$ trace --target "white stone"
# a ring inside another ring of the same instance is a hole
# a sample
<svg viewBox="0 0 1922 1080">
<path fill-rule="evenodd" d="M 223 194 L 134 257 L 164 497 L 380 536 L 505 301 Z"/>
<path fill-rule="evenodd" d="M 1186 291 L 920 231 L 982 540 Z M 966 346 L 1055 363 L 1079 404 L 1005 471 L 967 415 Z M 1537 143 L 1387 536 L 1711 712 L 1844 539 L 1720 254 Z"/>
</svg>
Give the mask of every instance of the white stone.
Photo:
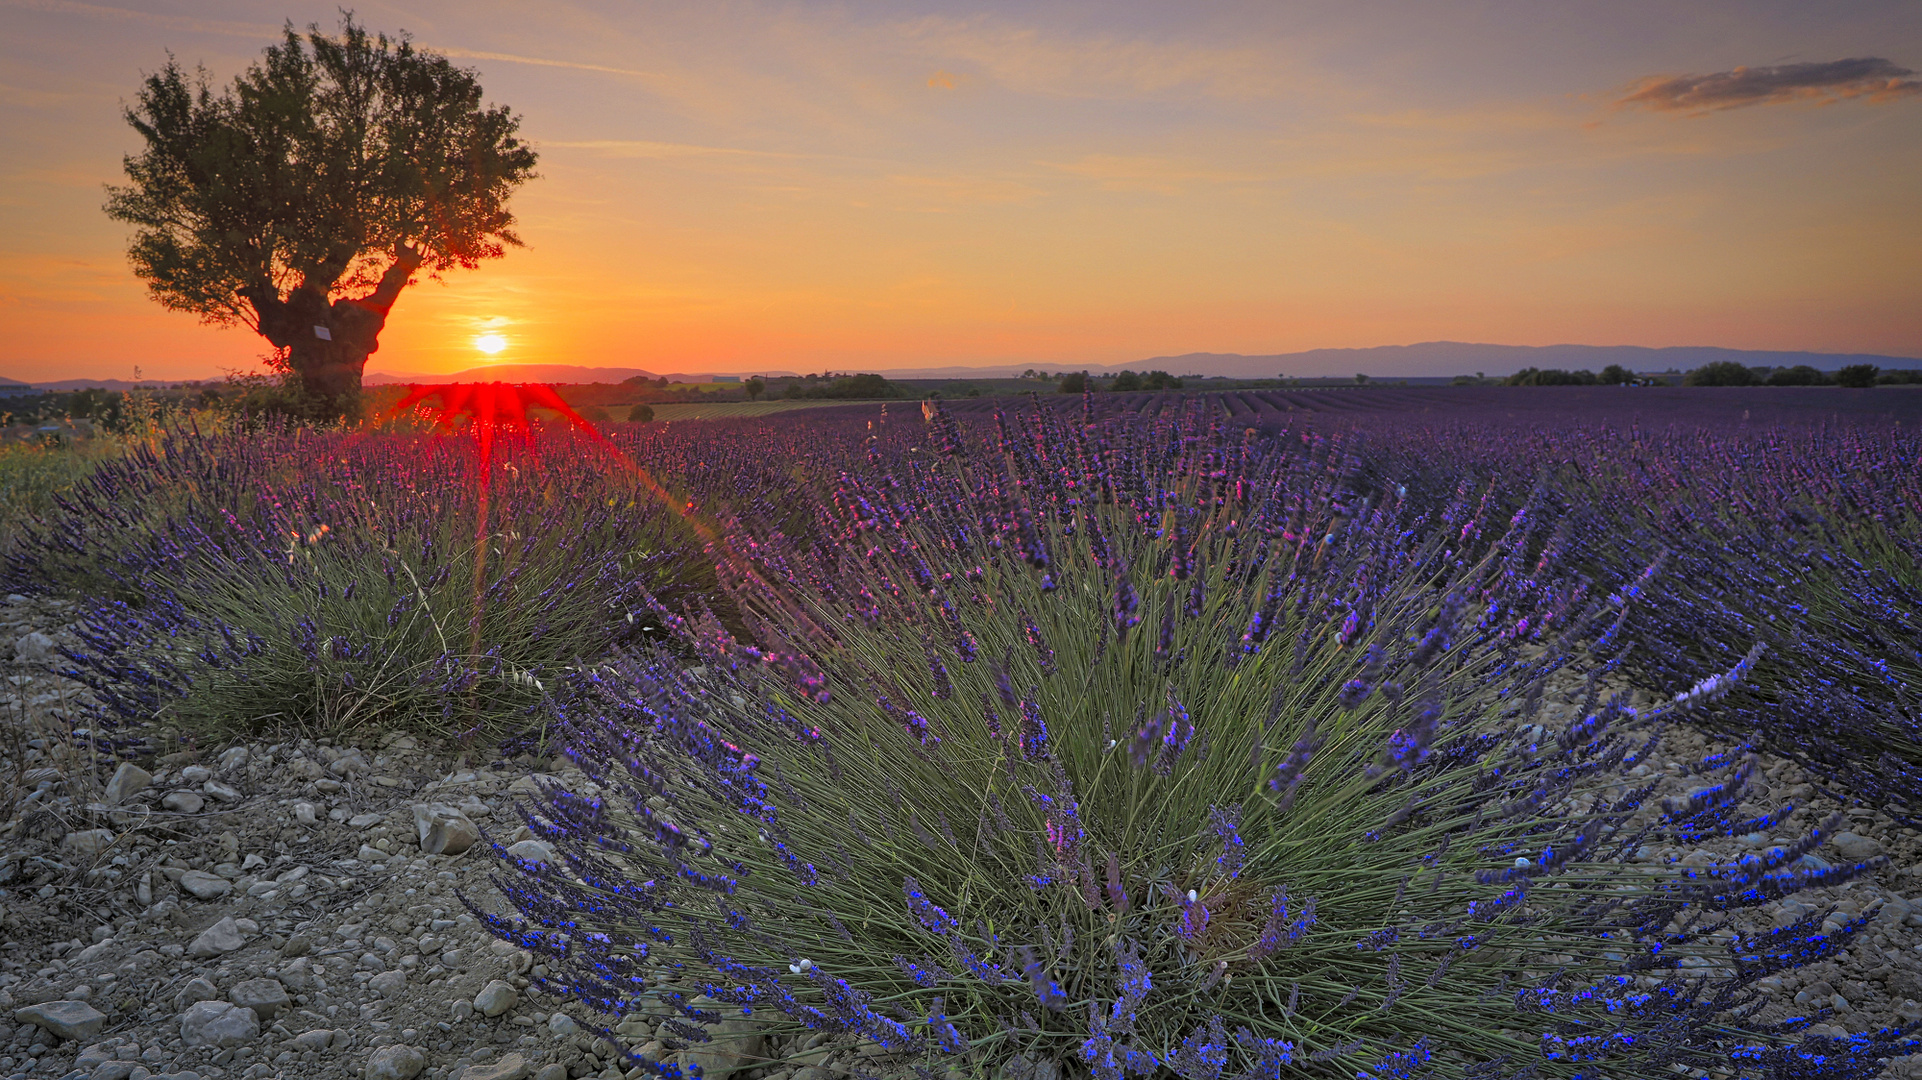
<svg viewBox="0 0 1922 1080">
<path fill-rule="evenodd" d="M 206 803 L 204 797 L 198 793 L 181 790 L 169 793 L 162 800 L 163 808 L 173 812 L 191 814 L 199 813 Z"/>
<path fill-rule="evenodd" d="M 236 1006 L 251 1009 L 261 1021 L 269 1021 L 280 1011 L 289 1007 L 291 1003 L 285 989 L 278 980 L 270 978 L 249 979 L 237 984 L 228 992 L 228 1000 Z"/>
<path fill-rule="evenodd" d="M 479 838 L 479 828 L 458 809 L 442 804 L 416 804 L 412 808 L 417 830 L 419 844 L 423 852 L 431 854 L 457 855 L 469 849 Z"/>
<path fill-rule="evenodd" d="M 368 982 L 368 987 L 384 998 L 394 998 L 405 990 L 407 983 L 406 971 L 401 970 L 391 970 L 374 975 Z"/>
<path fill-rule="evenodd" d="M 14 658 L 17 663 L 42 664 L 52 660 L 55 643 L 51 637 L 41 631 L 33 631 L 22 636 L 14 644 Z"/>
<path fill-rule="evenodd" d="M 529 839 L 516 842 L 507 848 L 508 855 L 521 861 L 555 865 L 559 862 L 552 847 L 543 841 Z"/>
<path fill-rule="evenodd" d="M 294 804 L 292 808 L 296 822 L 303 825 L 317 825 L 317 809 L 314 803 L 302 801 Z"/>
<path fill-rule="evenodd" d="M 211 779 L 202 784 L 202 791 L 217 801 L 230 804 L 239 802 L 244 797 L 238 789 L 219 781 Z"/>
<path fill-rule="evenodd" d="M 194 958 L 207 958 L 234 951 L 244 946 L 245 940 L 232 917 L 224 917 L 196 937 L 188 947 L 187 954 Z"/>
<path fill-rule="evenodd" d="M 502 980 L 492 980 L 474 997 L 474 1007 L 488 1017 L 496 1017 L 513 1008 L 518 1002 L 518 994 L 514 987 Z"/>
<path fill-rule="evenodd" d="M 89 1038 L 99 1033 L 105 1023 L 106 1017 L 83 1000 L 62 1000 L 38 1004 L 15 1010 L 14 1019 L 16 1023 L 35 1025 L 61 1040 Z"/>
<path fill-rule="evenodd" d="M 113 844 L 116 835 L 109 829 L 92 829 L 68 833 L 62 840 L 61 845 L 62 849 L 84 859 L 93 859 Z"/>
<path fill-rule="evenodd" d="M 209 1000 L 193 1004 L 180 1017 L 182 1040 L 188 1048 L 207 1046 L 229 1048 L 252 1042 L 260 1036 L 259 1022 L 253 1010 L 238 1007 L 227 1001 Z"/>
<path fill-rule="evenodd" d="M 496 1063 L 470 1065 L 460 1075 L 459 1080 L 525 1080 L 527 1073 L 527 1065 L 522 1055 L 515 1053 L 505 1056 Z"/>
<path fill-rule="evenodd" d="M 195 977 L 188 982 L 176 999 L 177 1007 L 183 1008 L 202 1001 L 219 999 L 219 990 L 204 977 Z"/>
<path fill-rule="evenodd" d="M 235 746 L 224 751 L 217 757 L 217 765 L 221 771 L 228 771 L 245 765 L 249 759 L 249 750 L 243 746 Z"/>
<path fill-rule="evenodd" d="M 180 773 L 181 781 L 187 783 L 201 783 L 211 778 L 213 774 L 212 770 L 205 766 L 196 764 L 183 767 Z"/>
<path fill-rule="evenodd" d="M 684 1065 L 699 1065 L 703 1076 L 709 1080 L 727 1080 L 736 1073 L 757 1067 L 764 1048 L 764 1035 L 758 1024 L 740 1014 L 741 1009 L 702 995 L 689 1002 L 690 1007 L 722 1012 L 723 1018 L 719 1023 L 705 1028 L 710 1037 L 708 1042 L 691 1044 L 681 1055 Z"/>
<path fill-rule="evenodd" d="M 1833 836 L 1830 842 L 1836 852 L 1850 862 L 1862 862 L 1883 854 L 1883 846 L 1877 840 L 1851 832 L 1843 832 Z"/>
<path fill-rule="evenodd" d="M 364 1073 L 366 1080 L 411 1080 L 425 1069 L 425 1054 L 418 1048 L 406 1045 L 394 1045 L 377 1048 L 369 1058 Z"/>
<path fill-rule="evenodd" d="M 103 792 L 103 801 L 112 804 L 117 804 L 148 787 L 152 781 L 152 774 L 131 762 L 122 762 L 109 780 Z"/>
<path fill-rule="evenodd" d="M 217 875 L 198 870 L 188 870 L 179 879 L 180 888 L 201 900 L 215 900 L 232 891 L 233 883 Z"/>
<path fill-rule="evenodd" d="M 579 1032 L 579 1025 L 573 1018 L 564 1013 L 557 1012 L 549 1016 L 547 1023 L 548 1030 L 557 1038 L 564 1038 Z"/>
</svg>

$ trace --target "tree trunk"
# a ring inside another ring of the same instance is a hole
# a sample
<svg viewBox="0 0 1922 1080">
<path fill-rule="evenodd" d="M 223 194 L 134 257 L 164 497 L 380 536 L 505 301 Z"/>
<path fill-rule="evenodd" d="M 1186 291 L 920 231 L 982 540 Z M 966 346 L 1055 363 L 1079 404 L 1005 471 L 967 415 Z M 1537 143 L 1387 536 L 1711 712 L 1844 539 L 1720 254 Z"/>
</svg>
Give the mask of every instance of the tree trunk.
<svg viewBox="0 0 1922 1080">
<path fill-rule="evenodd" d="M 421 261 L 419 254 L 404 246 L 373 292 L 365 297 L 327 302 L 326 289 L 303 282 L 282 301 L 271 286 L 254 287 L 243 293 L 257 311 L 261 334 L 277 347 L 289 349 L 288 363 L 301 388 L 320 410 L 332 416 L 351 415 L 358 403 L 366 358 L 378 349 L 378 339 L 395 299 Z"/>
</svg>

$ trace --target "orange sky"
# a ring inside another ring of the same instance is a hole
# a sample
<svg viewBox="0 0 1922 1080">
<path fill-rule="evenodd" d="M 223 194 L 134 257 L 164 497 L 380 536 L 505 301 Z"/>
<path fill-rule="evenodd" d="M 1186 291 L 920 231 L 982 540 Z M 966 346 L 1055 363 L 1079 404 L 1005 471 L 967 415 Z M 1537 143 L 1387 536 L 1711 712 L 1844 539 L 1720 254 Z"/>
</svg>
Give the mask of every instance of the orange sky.
<svg viewBox="0 0 1922 1080">
<path fill-rule="evenodd" d="M 445 373 L 485 361 L 474 339 L 493 331 L 509 342 L 494 360 L 729 372 L 1014 363 L 1053 369 L 1196 351 L 1260 353 L 1440 340 L 1706 346 L 1922 355 L 1922 92 L 1922 7 L 1909 3 L 1543 3 L 1057 4 L 449 3 L 357 5 L 359 21 L 445 51 L 478 70 L 489 98 L 521 112 L 542 172 L 513 202 L 528 249 L 404 293 L 368 370 Z M 265 342 L 160 310 L 126 267 L 126 229 L 100 213 L 103 191 L 137 141 L 118 110 L 169 51 L 226 83 L 289 19 L 335 25 L 332 5 L 0 1 L 0 375 L 29 381 L 88 376 L 194 378 L 253 368 Z"/>
</svg>

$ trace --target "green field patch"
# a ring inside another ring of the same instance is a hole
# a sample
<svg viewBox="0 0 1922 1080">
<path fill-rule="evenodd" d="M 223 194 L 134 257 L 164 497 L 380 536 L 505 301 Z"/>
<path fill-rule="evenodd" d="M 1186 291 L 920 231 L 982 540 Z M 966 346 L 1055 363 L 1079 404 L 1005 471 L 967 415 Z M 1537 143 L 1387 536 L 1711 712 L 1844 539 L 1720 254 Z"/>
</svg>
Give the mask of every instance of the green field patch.
<svg viewBox="0 0 1922 1080">
<path fill-rule="evenodd" d="M 700 403 L 665 403 L 653 405 L 656 421 L 668 421 L 727 418 L 764 415 L 792 410 L 829 406 L 840 406 L 863 403 L 840 400 L 823 400 L 819 399 L 785 400 L 769 401 Z"/>
</svg>

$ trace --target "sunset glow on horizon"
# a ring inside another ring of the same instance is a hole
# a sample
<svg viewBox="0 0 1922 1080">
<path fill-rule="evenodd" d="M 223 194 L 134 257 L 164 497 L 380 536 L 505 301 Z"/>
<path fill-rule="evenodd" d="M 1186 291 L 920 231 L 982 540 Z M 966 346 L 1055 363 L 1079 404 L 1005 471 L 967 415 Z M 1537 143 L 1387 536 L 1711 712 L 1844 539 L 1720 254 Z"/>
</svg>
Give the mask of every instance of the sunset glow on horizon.
<svg viewBox="0 0 1922 1080">
<path fill-rule="evenodd" d="M 1269 353 L 1445 340 L 1510 344 L 1695 345 L 1922 356 L 1922 7 L 1888 0 L 1809 8 L 1748 3 L 1348 3 L 1169 5 L 976 4 L 626 5 L 576 0 L 534 8 L 427 3 L 356 5 L 357 19 L 477 70 L 488 101 L 513 108 L 542 161 L 511 203 L 525 248 L 403 291 L 367 371 L 434 375 L 495 363 L 632 367 L 664 372 L 818 371 L 1003 364 L 1058 370 L 1192 352 Z M 127 230 L 100 212 L 138 138 L 119 113 L 170 52 L 222 88 L 291 22 L 336 26 L 336 8 L 215 0 L 0 0 L 0 133 L 9 149 L 0 204 L 0 376 L 30 381 L 85 377 L 189 379 L 260 370 L 264 339 L 161 309 L 128 267 Z"/>
</svg>

